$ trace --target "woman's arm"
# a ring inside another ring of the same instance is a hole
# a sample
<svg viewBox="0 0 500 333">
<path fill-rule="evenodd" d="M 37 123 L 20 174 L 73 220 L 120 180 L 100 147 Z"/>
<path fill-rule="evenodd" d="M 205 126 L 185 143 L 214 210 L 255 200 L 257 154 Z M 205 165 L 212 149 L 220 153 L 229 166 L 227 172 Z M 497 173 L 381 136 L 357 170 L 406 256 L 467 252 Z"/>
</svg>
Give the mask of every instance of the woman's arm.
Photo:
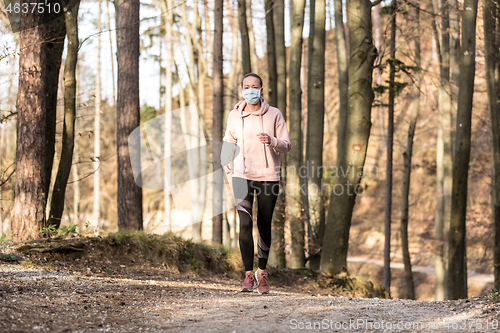
<svg viewBox="0 0 500 333">
<path fill-rule="evenodd" d="M 223 140 L 221 151 L 221 165 L 224 166 L 226 173 L 230 173 L 231 169 L 229 165 L 234 159 L 236 154 L 237 148 L 237 139 L 234 132 L 228 117 L 228 122 L 226 128 L 225 134 Z"/>
<path fill-rule="evenodd" d="M 275 128 L 276 137 L 270 136 L 270 140 L 269 146 L 273 148 L 278 152 L 283 153 L 287 153 L 292 148 L 286 123 L 281 113 L 280 113 L 277 120 L 277 124 Z"/>
</svg>

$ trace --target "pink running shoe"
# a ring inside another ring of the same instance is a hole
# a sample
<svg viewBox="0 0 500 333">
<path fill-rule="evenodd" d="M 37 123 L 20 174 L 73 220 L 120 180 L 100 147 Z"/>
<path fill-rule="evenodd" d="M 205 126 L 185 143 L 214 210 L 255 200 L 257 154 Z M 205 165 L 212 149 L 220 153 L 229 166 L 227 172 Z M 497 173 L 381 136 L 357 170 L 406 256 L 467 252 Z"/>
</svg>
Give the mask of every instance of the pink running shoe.
<svg viewBox="0 0 500 333">
<path fill-rule="evenodd" d="M 257 285 L 253 276 L 253 272 L 249 271 L 250 272 L 246 272 L 245 277 L 243 284 L 243 285 L 240 291 L 243 292 L 252 292 L 256 287 L 257 289 Z"/>
<path fill-rule="evenodd" d="M 259 274 L 257 270 L 255 273 L 255 279 L 257 282 L 258 287 L 257 288 L 259 294 L 268 294 L 270 290 L 270 288 L 267 280 L 267 276 L 268 276 L 267 272 L 260 273 Z"/>
</svg>

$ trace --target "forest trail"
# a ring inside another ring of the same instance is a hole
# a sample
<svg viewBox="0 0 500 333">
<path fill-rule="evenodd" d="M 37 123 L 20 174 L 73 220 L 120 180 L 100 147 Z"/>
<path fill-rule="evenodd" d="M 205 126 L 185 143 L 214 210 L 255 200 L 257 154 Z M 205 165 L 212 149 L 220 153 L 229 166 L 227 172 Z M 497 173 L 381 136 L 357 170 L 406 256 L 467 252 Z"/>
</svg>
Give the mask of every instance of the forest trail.
<svg viewBox="0 0 500 333">
<path fill-rule="evenodd" d="M 499 323 L 493 319 L 498 316 L 499 307 L 488 297 L 478 297 L 468 300 L 438 302 L 355 298 L 312 295 L 306 292 L 295 291 L 289 288 L 272 288 L 270 295 L 259 295 L 256 291 L 252 293 L 238 293 L 241 282 L 225 276 L 206 278 L 190 275 L 168 275 L 145 272 L 141 277 L 136 270 L 131 277 L 97 276 L 93 274 L 62 272 L 12 263 L 0 263 L 0 332 L 7 332 L 257 332 L 277 332 L 310 331 L 339 332 L 343 331 L 364 332 L 382 331 L 399 332 L 454 332 L 458 331 L 475 332 L 491 332 L 494 325 Z"/>
</svg>

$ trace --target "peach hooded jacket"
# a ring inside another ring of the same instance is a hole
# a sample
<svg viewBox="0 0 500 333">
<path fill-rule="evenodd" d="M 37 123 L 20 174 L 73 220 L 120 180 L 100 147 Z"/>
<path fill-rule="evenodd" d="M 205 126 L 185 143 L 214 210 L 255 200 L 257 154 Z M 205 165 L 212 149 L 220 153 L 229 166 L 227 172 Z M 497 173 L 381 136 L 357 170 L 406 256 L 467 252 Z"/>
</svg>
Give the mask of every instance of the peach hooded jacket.
<svg viewBox="0 0 500 333">
<path fill-rule="evenodd" d="M 249 113 L 245 111 L 246 103 L 244 100 L 236 104 L 234 108 L 229 114 L 221 154 L 221 162 L 228 173 L 232 173 L 233 177 L 238 177 L 250 180 L 267 181 L 280 181 L 281 154 L 285 154 L 292 148 L 287 127 L 283 116 L 279 109 L 269 106 L 266 100 L 261 96 L 261 108 L 257 112 Z M 267 133 L 270 137 L 270 144 L 262 144 L 257 136 L 257 134 L 262 132 Z"/>
</svg>

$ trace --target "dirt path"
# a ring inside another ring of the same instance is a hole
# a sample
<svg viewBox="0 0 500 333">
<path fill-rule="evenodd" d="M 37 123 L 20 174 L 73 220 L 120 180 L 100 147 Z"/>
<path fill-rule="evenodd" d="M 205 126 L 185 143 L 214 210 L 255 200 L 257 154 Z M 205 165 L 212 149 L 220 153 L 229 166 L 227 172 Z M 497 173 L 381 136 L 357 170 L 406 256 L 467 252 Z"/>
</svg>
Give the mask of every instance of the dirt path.
<svg viewBox="0 0 500 333">
<path fill-rule="evenodd" d="M 492 315 L 498 316 L 499 307 L 483 297 L 468 300 L 440 302 L 370 299 L 324 296 L 274 287 L 268 296 L 261 296 L 256 293 L 238 293 L 240 281 L 222 277 L 207 279 L 196 277 L 174 277 L 157 274 L 140 276 L 135 271 L 133 278 L 98 277 L 93 274 L 61 272 L 9 263 L 0 263 L 0 332 L 224 332 L 261 332 L 319 331 L 332 332 L 351 331 L 356 332 L 389 331 L 400 332 L 431 331 L 444 332 L 448 331 L 481 332 L 493 331 L 491 326 L 497 324 Z M 450 326 L 448 330 L 445 326 L 447 320 Z M 456 327 L 451 327 L 454 320 Z"/>
</svg>

